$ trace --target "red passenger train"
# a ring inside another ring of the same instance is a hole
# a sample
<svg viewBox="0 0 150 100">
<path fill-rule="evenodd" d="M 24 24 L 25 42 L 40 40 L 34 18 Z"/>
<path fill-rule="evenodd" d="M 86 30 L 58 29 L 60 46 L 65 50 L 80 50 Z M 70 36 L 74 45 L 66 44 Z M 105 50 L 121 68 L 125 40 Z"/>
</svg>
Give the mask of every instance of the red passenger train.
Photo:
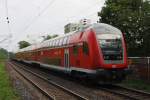
<svg viewBox="0 0 150 100">
<path fill-rule="evenodd" d="M 128 70 L 126 46 L 122 32 L 118 29 L 110 25 L 102 23 L 97 23 L 89 26 L 79 31 L 74 32 L 45 41 L 44 42 L 29 46 L 20 50 L 16 53 L 16 58 L 17 60 L 21 60 L 28 63 L 33 63 L 40 64 L 40 66 L 55 70 L 57 70 L 65 72 L 74 76 L 88 77 L 89 78 L 94 79 L 99 82 L 105 82 L 109 83 L 116 82 L 121 82 L 126 77 Z"/>
</svg>

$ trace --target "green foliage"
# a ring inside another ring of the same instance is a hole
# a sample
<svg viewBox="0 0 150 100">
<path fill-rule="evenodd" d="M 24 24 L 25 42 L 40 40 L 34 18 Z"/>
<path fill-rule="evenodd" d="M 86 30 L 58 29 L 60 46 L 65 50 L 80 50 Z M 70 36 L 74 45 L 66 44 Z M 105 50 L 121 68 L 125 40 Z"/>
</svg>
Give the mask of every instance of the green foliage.
<svg viewBox="0 0 150 100">
<path fill-rule="evenodd" d="M 108 0 L 105 2 L 105 6 L 101 9 L 103 10 L 97 14 L 100 18 L 100 22 L 110 24 L 122 30 L 123 34 L 124 32 L 125 34 L 127 45 L 128 52 L 130 56 L 150 56 L 150 18 L 150 2 L 147 0 Z"/>
<path fill-rule="evenodd" d="M 50 36 L 52 35 L 42 36 L 43 37 L 43 41 L 48 40 L 52 38 L 54 38 L 58 36 L 57 34 L 53 34 L 55 35 Z"/>
<path fill-rule="evenodd" d="M 2 48 L 0 48 L 0 59 L 6 59 L 7 57 L 7 50 L 6 50 Z"/>
<path fill-rule="evenodd" d="M 0 63 L 0 100 L 19 100 L 19 96 L 18 98 L 11 86 L 9 82 L 10 82 L 9 79 L 8 75 L 7 75 L 5 70 L 4 63 Z"/>
<path fill-rule="evenodd" d="M 27 47 L 31 45 L 29 42 L 25 41 L 21 41 L 17 44 L 19 44 L 19 48 L 21 49 Z"/>
</svg>

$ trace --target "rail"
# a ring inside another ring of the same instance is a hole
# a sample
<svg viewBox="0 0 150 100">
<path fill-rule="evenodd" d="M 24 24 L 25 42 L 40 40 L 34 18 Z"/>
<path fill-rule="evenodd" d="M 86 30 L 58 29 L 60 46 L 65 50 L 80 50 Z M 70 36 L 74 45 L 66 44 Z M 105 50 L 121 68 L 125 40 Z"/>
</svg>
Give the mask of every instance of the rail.
<svg viewBox="0 0 150 100">
<path fill-rule="evenodd" d="M 99 87 L 102 89 L 111 93 L 122 96 L 123 97 L 126 99 L 137 100 L 149 100 L 150 96 L 150 93 L 145 92 L 133 89 L 124 87 L 119 85 L 113 85 L 109 87 L 108 86 L 106 87 Z"/>
<path fill-rule="evenodd" d="M 75 97 L 79 99 L 77 100 L 88 100 L 86 97 L 82 96 L 79 94 L 64 87 L 46 78 L 41 75 L 38 74 L 32 71 L 25 68 L 25 67 L 20 67 L 23 66 L 20 64 L 20 65 L 15 63 L 15 65 L 28 72 L 34 75 L 35 76 L 36 76 L 41 79 L 51 84 L 56 87 L 61 89 L 62 90 Z"/>
<path fill-rule="evenodd" d="M 55 98 L 54 97 L 50 95 L 39 86 L 30 79 L 23 74 L 21 73 L 23 72 L 21 72 L 15 67 L 16 66 L 11 63 L 8 63 L 17 73 L 29 82 L 34 86 L 42 92 L 40 93 L 42 93 L 46 96 L 51 100 L 55 100 Z"/>
</svg>

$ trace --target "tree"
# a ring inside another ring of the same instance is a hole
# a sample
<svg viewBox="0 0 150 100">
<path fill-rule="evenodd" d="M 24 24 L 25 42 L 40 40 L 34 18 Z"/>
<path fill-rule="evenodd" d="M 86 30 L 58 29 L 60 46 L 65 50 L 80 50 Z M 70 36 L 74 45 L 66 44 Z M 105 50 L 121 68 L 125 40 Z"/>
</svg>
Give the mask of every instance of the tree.
<svg viewBox="0 0 150 100">
<path fill-rule="evenodd" d="M 58 36 L 57 34 L 53 34 L 55 35 L 50 36 L 52 35 L 42 36 L 43 37 L 43 41 L 48 40 L 52 38 L 54 38 Z"/>
<path fill-rule="evenodd" d="M 7 50 L 6 50 L 2 48 L 0 48 L 0 59 L 6 59 L 7 57 Z"/>
<path fill-rule="evenodd" d="M 31 45 L 29 42 L 25 41 L 21 41 L 19 42 L 18 42 L 20 50 L 21 49 L 27 47 Z"/>
<path fill-rule="evenodd" d="M 149 41 L 150 35 L 150 22 L 147 20 L 150 20 L 150 2 L 147 0 L 108 0 L 105 2 L 105 6 L 102 8 L 101 12 L 97 13 L 100 18 L 100 20 L 99 21 L 103 23 L 107 23 L 119 28 L 124 33 L 126 33 L 125 36 L 127 44 L 128 50 L 130 56 L 148 56 L 148 53 L 150 56 L 150 39 Z M 146 49 L 146 53 L 145 51 Z"/>
</svg>

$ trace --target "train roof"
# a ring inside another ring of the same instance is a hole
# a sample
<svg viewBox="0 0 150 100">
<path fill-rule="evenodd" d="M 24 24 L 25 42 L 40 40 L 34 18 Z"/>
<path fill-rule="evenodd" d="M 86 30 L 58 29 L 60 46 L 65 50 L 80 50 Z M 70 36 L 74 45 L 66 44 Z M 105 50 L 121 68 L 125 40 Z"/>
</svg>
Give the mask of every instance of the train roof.
<svg viewBox="0 0 150 100">
<path fill-rule="evenodd" d="M 52 44 L 51 42 L 55 41 L 56 43 L 58 39 L 60 42 L 62 38 L 63 40 L 67 39 L 69 40 L 69 38 L 71 35 L 84 30 L 89 28 L 94 30 L 96 33 L 100 33 L 113 34 L 122 34 L 120 30 L 110 25 L 103 23 L 95 23 L 91 25 L 89 25 L 80 30 L 71 32 L 66 34 L 64 34 L 55 38 L 50 39 L 42 42 L 40 43 L 34 44 L 25 48 L 19 50 L 18 52 L 21 52 L 33 50 L 45 47 L 49 47 L 49 46 L 54 44 L 55 43 Z M 61 43 L 63 44 L 67 44 L 69 42 L 66 40 L 65 43 Z"/>
<path fill-rule="evenodd" d="M 39 43 L 33 44 L 30 46 L 26 47 L 22 49 L 19 49 L 18 52 L 22 52 L 27 51 L 38 49 L 45 47 L 50 47 L 48 46 L 52 44 L 49 43 L 59 40 L 63 40 L 61 39 L 66 40 L 67 37 L 69 39 L 70 36 L 75 33 L 79 31 L 72 31 L 74 32 L 69 32 L 71 33 L 64 34 L 60 36 L 47 40 L 44 41 Z M 63 44 L 67 44 L 68 42 L 67 40 L 66 43 L 61 43 Z"/>
<path fill-rule="evenodd" d="M 97 34 L 103 33 L 104 34 L 122 34 L 122 32 L 117 28 L 111 25 L 103 23 L 96 23 L 92 25 L 88 28 L 92 28 Z"/>
</svg>

